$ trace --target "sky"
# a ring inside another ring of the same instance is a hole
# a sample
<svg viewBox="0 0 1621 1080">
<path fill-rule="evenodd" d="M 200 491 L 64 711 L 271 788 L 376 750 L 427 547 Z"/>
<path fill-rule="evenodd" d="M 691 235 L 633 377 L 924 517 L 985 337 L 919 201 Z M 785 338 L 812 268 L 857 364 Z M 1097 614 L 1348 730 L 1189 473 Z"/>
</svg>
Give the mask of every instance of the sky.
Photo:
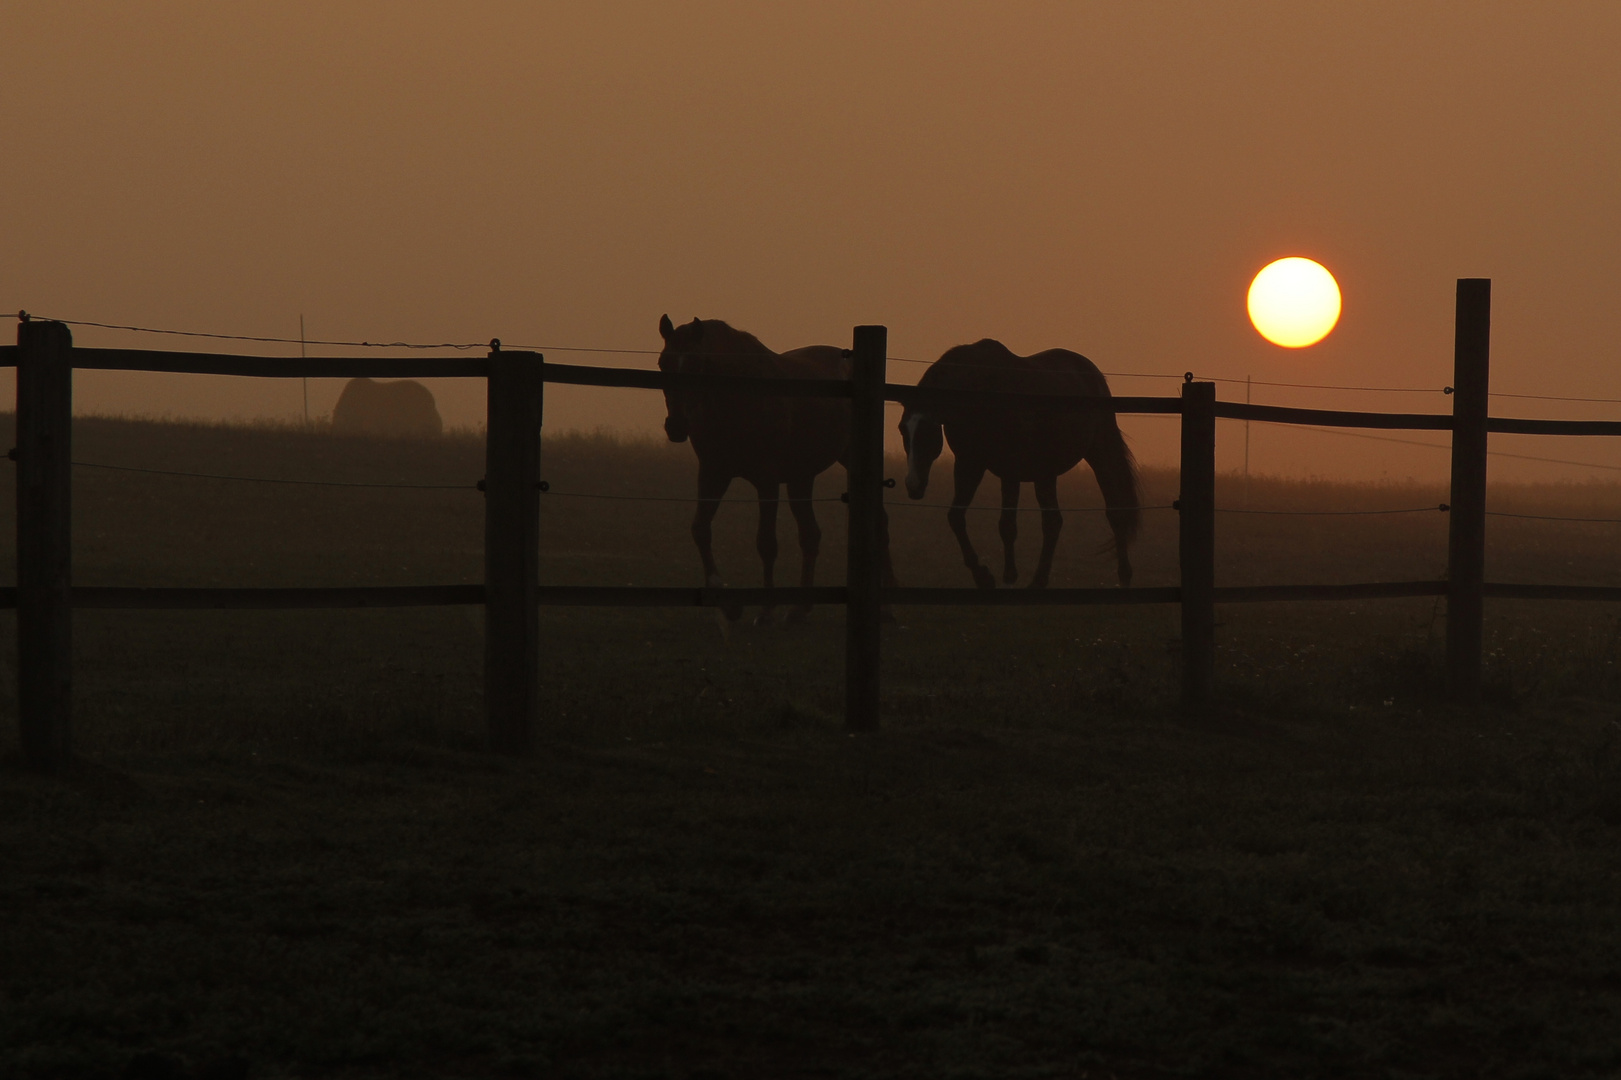
<svg viewBox="0 0 1621 1080">
<path fill-rule="evenodd" d="M 656 350 L 658 316 L 722 318 L 778 349 L 849 342 L 855 324 L 886 324 L 892 357 L 929 361 L 954 344 L 995 336 L 1019 353 L 1064 346 L 1093 358 L 1118 393 L 1174 393 L 1180 373 L 1223 379 L 1221 397 L 1331 408 L 1448 411 L 1455 280 L 1492 277 L 1494 391 L 1621 400 L 1621 3 L 870 3 L 376 3 L 0 4 L 7 46 L 0 77 L 0 309 L 84 321 L 260 336 L 313 338 L 539 345 L 551 361 L 650 365 L 652 355 L 565 352 L 565 348 Z M 80 412 L 227 419 L 302 417 L 300 382 L 82 371 L 75 380 Z M 1253 424 L 1249 452 L 1253 472 L 1358 478 L 1445 477 L 1444 450 Z M 1324 262 L 1344 291 L 1343 320 L 1321 345 L 1293 351 L 1268 344 L 1248 325 L 1244 293 L 1262 265 L 1289 254 Z M 1497 479 L 1621 480 L 1616 441 L 1492 436 Z M 658 394 L 550 386 L 547 428 L 658 433 L 664 410 Z M 77 327 L 77 344 L 297 355 L 298 346 L 208 341 Z M 1497 397 L 1496 415 L 1617 418 L 1621 404 Z M 1175 419 L 1140 417 L 1122 422 L 1144 462 L 1175 461 Z M 481 382 L 432 382 L 448 424 L 482 422 Z M 1242 468 L 1244 425 L 1222 423 L 1218 466 Z M 310 413 L 328 414 L 342 384 L 311 382 Z M 1415 388 L 1405 394 L 1311 390 L 1268 383 Z M 924 365 L 893 360 L 891 381 L 914 382 Z M 1584 462 L 1596 468 L 1531 462 L 1510 454 Z"/>
</svg>

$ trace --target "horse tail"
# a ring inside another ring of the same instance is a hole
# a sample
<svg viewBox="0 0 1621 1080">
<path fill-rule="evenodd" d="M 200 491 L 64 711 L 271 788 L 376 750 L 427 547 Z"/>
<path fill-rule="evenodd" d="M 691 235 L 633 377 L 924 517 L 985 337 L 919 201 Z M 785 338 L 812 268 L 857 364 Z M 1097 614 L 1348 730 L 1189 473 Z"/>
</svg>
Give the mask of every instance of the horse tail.
<svg viewBox="0 0 1621 1080">
<path fill-rule="evenodd" d="M 1106 515 L 1111 527 L 1111 537 L 1103 546 L 1102 551 L 1116 551 L 1132 542 L 1137 536 L 1141 521 L 1137 463 L 1119 427 L 1116 414 L 1109 412 L 1100 416 L 1100 429 L 1088 458 L 1107 507 Z"/>
</svg>

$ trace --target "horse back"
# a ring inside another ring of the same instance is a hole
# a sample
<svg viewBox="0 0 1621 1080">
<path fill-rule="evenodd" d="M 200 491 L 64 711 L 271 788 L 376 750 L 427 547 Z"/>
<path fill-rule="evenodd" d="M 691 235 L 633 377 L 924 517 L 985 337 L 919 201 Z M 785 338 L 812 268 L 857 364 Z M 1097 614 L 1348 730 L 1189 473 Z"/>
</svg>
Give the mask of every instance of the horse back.
<svg viewBox="0 0 1621 1080">
<path fill-rule="evenodd" d="M 981 461 L 995 474 L 1005 479 L 1031 480 L 1067 472 L 1094 449 L 1104 427 L 1113 427 L 1112 417 L 1084 409 L 1037 407 L 1017 402 L 998 404 L 993 396 L 982 401 L 943 409 L 947 440 L 956 455 Z M 1027 356 L 1015 354 L 999 341 L 988 338 L 974 344 L 955 347 L 927 370 L 919 385 L 986 393 L 1011 393 L 1060 396 L 1110 396 L 1105 378 L 1093 363 L 1081 354 L 1065 349 L 1050 349 Z"/>
</svg>

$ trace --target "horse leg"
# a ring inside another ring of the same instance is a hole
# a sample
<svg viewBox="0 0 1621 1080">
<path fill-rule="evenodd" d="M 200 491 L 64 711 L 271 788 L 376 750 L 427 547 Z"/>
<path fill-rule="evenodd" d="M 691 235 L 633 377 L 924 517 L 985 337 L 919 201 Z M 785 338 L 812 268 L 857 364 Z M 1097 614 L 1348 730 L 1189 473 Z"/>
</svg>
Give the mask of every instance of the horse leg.
<svg viewBox="0 0 1621 1080">
<path fill-rule="evenodd" d="M 1122 535 L 1122 531 L 1116 530 L 1117 577 L 1120 587 L 1130 587 L 1133 572 L 1128 550 L 1129 538 Z"/>
<path fill-rule="evenodd" d="M 1003 479 L 1001 483 L 1002 491 L 1002 510 L 999 521 L 999 534 L 1004 546 L 1004 583 L 1011 584 L 1016 581 L 1018 576 L 1015 555 L 1015 543 L 1017 535 L 1017 509 L 1020 498 L 1020 483 L 1015 480 Z"/>
<path fill-rule="evenodd" d="M 988 589 L 995 589 L 995 579 L 989 570 L 982 565 L 969 537 L 966 526 L 966 508 L 970 504 L 986 470 L 984 466 L 969 464 L 959 457 L 954 467 L 954 491 L 952 504 L 947 514 L 948 522 L 959 543 L 964 561 L 978 587 Z"/>
<path fill-rule="evenodd" d="M 703 566 L 705 587 L 722 589 L 725 585 L 720 576 L 712 552 L 712 522 L 718 510 L 721 499 L 729 487 L 732 478 L 705 469 L 700 465 L 698 481 L 698 500 L 691 529 L 693 538 L 698 547 Z M 728 621 L 736 621 L 742 614 L 740 606 L 723 604 L 719 606 Z"/>
<path fill-rule="evenodd" d="M 774 564 L 778 554 L 777 519 L 779 504 L 779 485 L 776 481 L 755 483 L 758 495 L 759 517 L 756 541 L 763 568 L 763 584 L 768 589 L 774 587 Z M 754 621 L 757 626 L 767 626 L 772 620 L 774 605 L 768 602 Z"/>
<path fill-rule="evenodd" d="M 812 495 L 814 482 L 813 478 L 789 481 L 787 487 L 790 509 L 798 528 L 798 538 L 802 556 L 800 587 L 808 588 L 814 586 L 815 570 L 822 533 L 815 516 Z M 790 625 L 802 621 L 809 615 L 812 605 L 806 601 L 791 608 L 786 620 Z"/>
<path fill-rule="evenodd" d="M 1036 480 L 1033 485 L 1035 496 L 1041 508 L 1043 544 L 1037 569 L 1028 587 L 1035 589 L 1047 587 L 1054 555 L 1063 523 L 1057 500 L 1057 476 Z"/>
</svg>

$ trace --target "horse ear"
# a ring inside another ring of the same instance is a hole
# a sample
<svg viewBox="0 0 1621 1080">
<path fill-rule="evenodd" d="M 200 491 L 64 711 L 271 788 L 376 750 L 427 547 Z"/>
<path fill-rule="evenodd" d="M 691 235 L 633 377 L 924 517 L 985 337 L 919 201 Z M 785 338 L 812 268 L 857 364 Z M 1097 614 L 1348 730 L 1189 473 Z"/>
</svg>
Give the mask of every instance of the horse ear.
<svg viewBox="0 0 1621 1080">
<path fill-rule="evenodd" d="M 692 321 L 691 325 L 693 326 L 694 330 L 695 339 L 701 337 L 703 330 L 702 320 L 695 316 Z"/>
<path fill-rule="evenodd" d="M 668 315 L 664 313 L 661 317 L 659 325 L 659 331 L 663 339 L 668 340 L 674 331 L 674 326 Z"/>
</svg>

